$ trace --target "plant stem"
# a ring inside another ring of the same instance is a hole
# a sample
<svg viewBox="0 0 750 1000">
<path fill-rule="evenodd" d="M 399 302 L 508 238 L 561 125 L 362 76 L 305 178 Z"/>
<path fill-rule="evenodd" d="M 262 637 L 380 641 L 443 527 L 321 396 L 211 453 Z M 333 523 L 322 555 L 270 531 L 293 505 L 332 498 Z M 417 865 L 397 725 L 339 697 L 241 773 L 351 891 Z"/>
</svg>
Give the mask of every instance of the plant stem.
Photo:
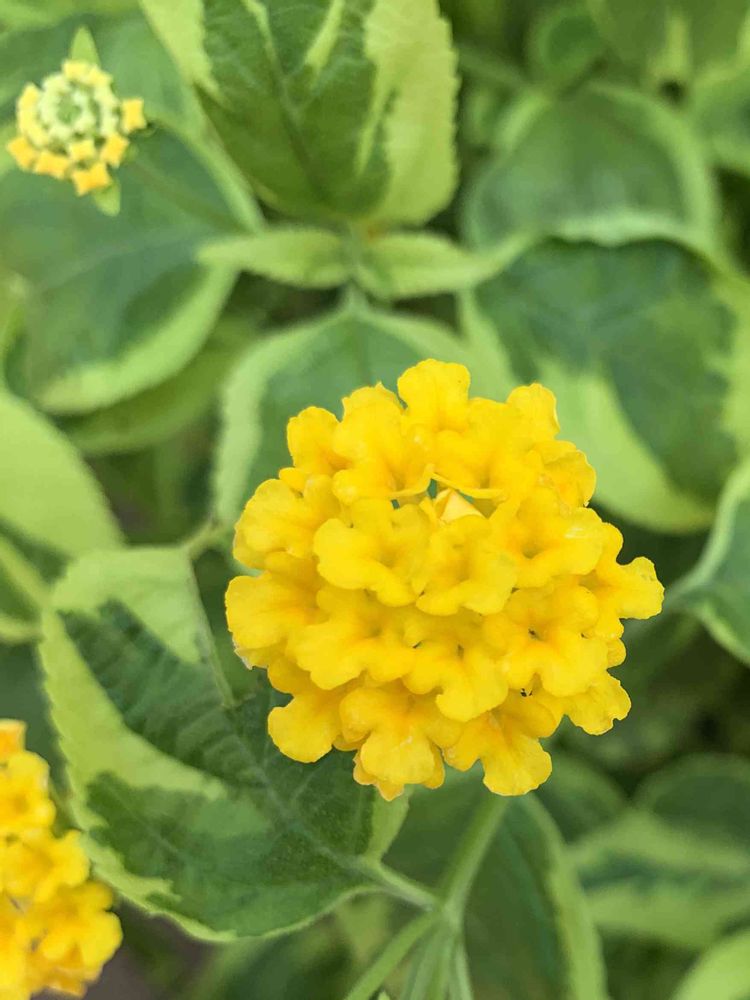
<svg viewBox="0 0 750 1000">
<path fill-rule="evenodd" d="M 463 928 L 464 912 L 467 898 L 480 867 L 494 836 L 498 824 L 508 804 L 507 800 L 495 795 L 484 795 L 440 884 L 439 893 L 442 903 L 440 908 L 441 922 L 421 949 L 419 957 L 414 961 L 403 996 L 404 1000 L 443 1000 L 449 985 L 454 988 L 456 976 L 456 952 L 461 949 L 460 934 Z M 465 986 L 468 980 L 461 979 L 459 985 Z"/>
<path fill-rule="evenodd" d="M 455 926 L 460 926 L 468 894 L 492 840 L 500 820 L 508 805 L 508 799 L 492 794 L 485 794 L 473 817 L 441 882 L 439 893 L 444 902 L 443 910 L 447 918 L 453 922 Z"/>
<path fill-rule="evenodd" d="M 434 893 L 421 884 L 398 873 L 380 862 L 376 862 L 367 866 L 367 871 L 389 895 L 420 909 L 433 910 L 439 906 L 440 900 Z"/>
<path fill-rule="evenodd" d="M 453 974 L 450 986 L 450 1000 L 474 1000 L 474 995 L 469 970 L 465 946 L 460 942 L 455 950 Z"/>
<path fill-rule="evenodd" d="M 195 561 L 208 550 L 218 545 L 228 534 L 228 530 L 226 526 L 210 519 L 205 522 L 190 536 L 184 541 L 183 545 L 191 561 Z"/>
<path fill-rule="evenodd" d="M 430 934 L 426 941 L 420 945 L 418 953 L 412 961 L 408 979 L 401 996 L 401 1000 L 443 1000 L 446 994 L 453 963 L 455 949 L 457 945 L 456 933 L 450 923 L 443 921 Z"/>
<path fill-rule="evenodd" d="M 372 994 L 376 991 L 410 951 L 426 934 L 439 918 L 439 911 L 433 911 L 419 916 L 404 926 L 401 930 L 388 944 L 373 964 L 369 967 L 346 995 L 345 1000 L 371 1000 Z"/>
</svg>

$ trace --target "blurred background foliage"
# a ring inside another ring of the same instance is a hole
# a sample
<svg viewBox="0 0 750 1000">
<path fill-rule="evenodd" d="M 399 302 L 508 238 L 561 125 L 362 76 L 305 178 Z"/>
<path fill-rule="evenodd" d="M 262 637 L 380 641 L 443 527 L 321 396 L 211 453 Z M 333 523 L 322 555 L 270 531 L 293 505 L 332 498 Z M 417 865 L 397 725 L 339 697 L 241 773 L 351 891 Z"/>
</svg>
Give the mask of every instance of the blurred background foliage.
<svg viewBox="0 0 750 1000">
<path fill-rule="evenodd" d="M 444 0 L 462 78 L 457 113 L 458 187 L 452 200 L 450 139 L 420 138 L 419 156 L 435 175 L 417 206 L 375 162 L 371 178 L 343 192 L 348 134 L 325 130 L 326 101 L 308 123 L 326 179 L 317 196 L 278 150 L 262 148 L 276 126 L 259 101 L 219 106 L 191 60 L 187 0 L 168 10 L 156 0 L 0 0 L 0 136 L 11 135 L 14 101 L 24 83 L 56 70 L 81 26 L 88 29 L 121 94 L 144 96 L 152 130 L 122 173 L 122 208 L 114 219 L 51 180 L 23 175 L 0 155 L 0 715 L 28 719 L 31 745 L 51 759 L 64 782 L 34 646 L 51 586 L 72 558 L 125 543 L 171 545 L 188 541 L 202 603 L 230 685 L 241 691 L 249 682 L 230 651 L 221 600 L 232 567 L 227 555 L 232 522 L 251 489 L 283 464 L 285 420 L 309 402 L 329 406 L 360 382 L 385 381 L 425 354 L 466 361 L 479 391 L 501 398 L 513 384 L 539 378 L 558 395 L 563 433 L 586 450 L 600 477 L 595 504 L 624 531 L 628 555 L 649 554 L 670 591 L 664 616 L 627 627 L 628 661 L 621 676 L 634 701 L 631 715 L 599 740 L 566 729 L 558 735 L 554 777 L 539 792 L 514 805 L 473 893 L 466 939 L 477 1000 L 583 1000 L 601 995 L 565 942 L 591 914 L 601 938 L 612 1000 L 739 1000 L 750 995 L 750 264 L 750 3 L 742 0 Z M 126 946 L 91 997 L 154 1000 L 338 1000 L 403 918 L 396 904 L 366 896 L 292 935 L 205 946 L 126 905 Z M 440 793 L 418 794 L 386 861 L 415 878 L 434 881 L 460 830 L 477 784 L 455 779 Z M 341 111 L 352 129 L 374 111 L 357 101 L 369 70 L 364 59 L 347 84 L 356 98 Z M 442 204 L 427 237 L 388 235 L 393 225 L 421 224 Z M 295 87 L 294 31 L 278 39 L 291 46 L 286 71 Z"/>
</svg>

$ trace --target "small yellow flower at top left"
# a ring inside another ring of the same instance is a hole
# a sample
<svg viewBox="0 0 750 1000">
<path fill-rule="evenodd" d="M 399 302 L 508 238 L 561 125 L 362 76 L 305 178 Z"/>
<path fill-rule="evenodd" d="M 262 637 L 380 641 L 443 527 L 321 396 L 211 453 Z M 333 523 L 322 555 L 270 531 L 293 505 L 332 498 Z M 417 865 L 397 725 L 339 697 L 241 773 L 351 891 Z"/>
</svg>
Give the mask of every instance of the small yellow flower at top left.
<svg viewBox="0 0 750 1000">
<path fill-rule="evenodd" d="M 19 96 L 16 107 L 16 122 L 18 133 L 5 147 L 22 170 L 71 182 L 79 196 L 104 189 L 112 183 L 110 169 L 120 166 L 130 145 L 129 135 L 147 126 L 142 98 L 121 100 L 113 89 L 112 76 L 93 64 L 78 60 L 66 60 L 60 72 L 47 76 L 39 86 L 28 84 Z"/>
</svg>

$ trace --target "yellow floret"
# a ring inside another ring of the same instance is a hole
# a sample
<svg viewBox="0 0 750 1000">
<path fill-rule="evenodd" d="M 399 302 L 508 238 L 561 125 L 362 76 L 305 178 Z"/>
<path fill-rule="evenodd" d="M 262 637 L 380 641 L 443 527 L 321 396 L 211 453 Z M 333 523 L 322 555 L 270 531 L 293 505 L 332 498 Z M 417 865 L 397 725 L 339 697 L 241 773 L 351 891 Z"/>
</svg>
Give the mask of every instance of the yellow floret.
<svg viewBox="0 0 750 1000">
<path fill-rule="evenodd" d="M 333 516 L 320 526 L 313 541 L 313 551 L 318 561 L 318 571 L 325 580 L 345 590 L 362 590 L 372 592 L 381 604 L 392 608 L 412 604 L 423 588 L 422 580 L 425 570 L 424 555 L 430 532 L 428 517 L 417 507 L 410 505 L 395 509 L 388 500 L 371 499 L 356 501 L 349 510 L 348 524 Z"/>
<path fill-rule="evenodd" d="M 40 89 L 35 84 L 27 84 L 18 99 L 17 104 L 17 109 L 19 112 L 34 109 L 38 104 L 41 93 Z"/>
<path fill-rule="evenodd" d="M 106 140 L 99 153 L 102 161 L 111 166 L 119 166 L 129 145 L 129 140 L 117 133 L 113 133 Z"/>
<path fill-rule="evenodd" d="M 80 835 L 74 830 L 58 838 L 48 830 L 36 830 L 25 835 L 8 846 L 2 865 L 5 870 L 5 891 L 15 898 L 25 898 L 35 902 L 47 902 L 63 887 L 74 887 L 87 880 L 89 869 L 88 860 L 80 845 Z"/>
<path fill-rule="evenodd" d="M 82 163 L 91 161 L 96 157 L 97 153 L 96 147 L 93 139 L 88 138 L 71 143 L 69 147 L 69 155 L 71 160 L 75 163 Z"/>
<path fill-rule="evenodd" d="M 53 153 L 47 150 L 43 150 L 40 154 L 34 166 L 35 173 L 52 177 L 56 179 L 63 179 L 72 163 L 68 156 Z"/>
<path fill-rule="evenodd" d="M 110 185 L 111 181 L 106 165 L 104 163 L 98 162 L 89 168 L 72 170 L 72 179 L 76 189 L 76 193 L 81 196 L 91 192 L 104 189 Z"/>
<path fill-rule="evenodd" d="M 0 836 L 16 836 L 29 831 L 48 828 L 55 818 L 55 809 L 48 795 L 48 767 L 42 759 L 34 754 L 23 751 L 16 754 L 11 755 L 0 769 Z"/>
<path fill-rule="evenodd" d="M 249 666 L 267 667 L 270 684 L 293 697 L 286 706 L 271 711 L 268 732 L 283 754 L 308 763 L 335 749 L 354 753 L 354 778 L 390 800 L 410 784 L 441 785 L 445 762 L 463 770 L 481 760 L 488 788 L 502 795 L 517 795 L 536 787 L 549 776 L 552 760 L 539 741 L 552 734 L 564 716 L 589 733 L 602 733 L 630 709 L 627 695 L 609 670 L 623 661 L 622 617 L 649 617 L 660 610 L 663 592 L 648 559 L 617 564 L 622 537 L 587 506 L 595 485 L 594 472 L 575 445 L 559 439 L 554 396 L 539 384 L 517 388 L 504 403 L 469 396 L 469 374 L 463 366 L 426 360 L 403 374 L 398 382 L 399 396 L 380 386 L 360 388 L 344 400 L 341 418 L 313 406 L 288 422 L 288 442 L 293 464 L 259 487 L 236 526 L 235 557 L 255 572 L 231 581 L 226 610 L 237 650 Z"/>
<path fill-rule="evenodd" d="M 85 82 L 90 86 L 95 88 L 108 87 L 112 82 L 112 75 L 104 71 L 99 66 L 90 65 L 85 77 Z"/>
<path fill-rule="evenodd" d="M 24 170 L 31 170 L 38 159 L 39 153 L 35 146 L 24 136 L 17 136 L 6 145 L 6 149 L 14 159 L 19 167 Z"/>
<path fill-rule="evenodd" d="M 91 64 L 83 61 L 70 59 L 64 61 L 62 67 L 63 74 L 70 82 L 87 82 L 87 78 L 91 69 Z"/>
<path fill-rule="evenodd" d="M 333 442 L 335 431 L 339 423 L 334 415 L 328 411 L 315 407 L 310 407 L 290 419 L 287 428 L 287 442 L 294 466 L 281 470 L 280 478 L 291 487 L 302 492 L 309 477 L 318 475 L 331 476 L 346 465 L 346 460 L 335 452 Z"/>
<path fill-rule="evenodd" d="M 122 127 L 125 134 L 129 134 L 135 131 L 146 128 L 147 123 L 144 112 L 144 99 L 136 98 L 124 100 L 121 105 L 122 121 Z"/>
</svg>

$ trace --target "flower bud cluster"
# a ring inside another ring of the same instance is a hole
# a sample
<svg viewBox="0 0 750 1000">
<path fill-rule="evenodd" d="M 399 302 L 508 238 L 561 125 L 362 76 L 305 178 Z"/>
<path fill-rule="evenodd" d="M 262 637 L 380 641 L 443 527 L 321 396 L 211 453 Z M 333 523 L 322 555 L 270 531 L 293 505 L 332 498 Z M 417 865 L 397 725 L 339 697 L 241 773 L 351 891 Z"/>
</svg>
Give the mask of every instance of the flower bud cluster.
<svg viewBox="0 0 750 1000">
<path fill-rule="evenodd" d="M 62 71 L 48 76 L 39 87 L 28 83 L 17 102 L 16 117 L 18 134 L 6 147 L 23 170 L 72 182 L 79 196 L 106 188 L 111 184 L 111 169 L 119 167 L 129 146 L 131 133 L 146 127 L 142 98 L 120 100 L 113 90 L 112 77 L 97 66 L 85 62 L 69 60 L 63 64 Z"/>
</svg>

